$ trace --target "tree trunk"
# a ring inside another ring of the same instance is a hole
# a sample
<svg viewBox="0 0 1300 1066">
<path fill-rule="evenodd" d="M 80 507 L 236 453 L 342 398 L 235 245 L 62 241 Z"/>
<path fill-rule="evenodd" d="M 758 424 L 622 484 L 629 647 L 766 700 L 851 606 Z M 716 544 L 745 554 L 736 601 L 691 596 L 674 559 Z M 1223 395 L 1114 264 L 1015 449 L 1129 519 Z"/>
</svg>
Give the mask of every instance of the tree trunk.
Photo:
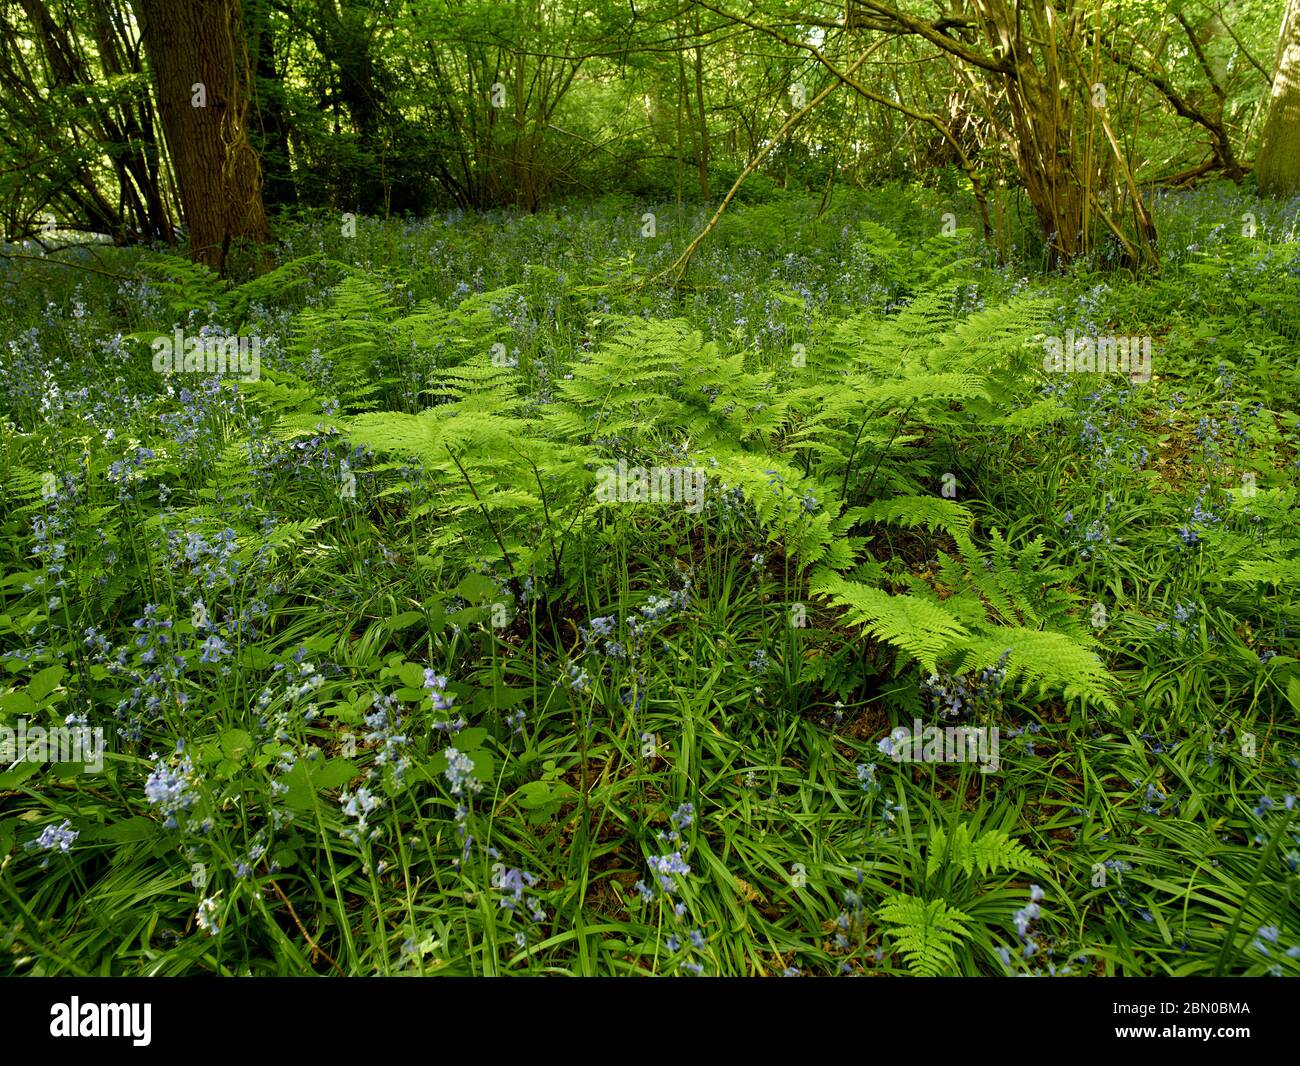
<svg viewBox="0 0 1300 1066">
<path fill-rule="evenodd" d="M 1256 165 L 1259 192 L 1265 195 L 1287 198 L 1300 192 L 1300 0 L 1289 0 L 1284 15 L 1270 103 Z"/>
<path fill-rule="evenodd" d="M 708 113 L 705 107 L 703 63 L 703 48 L 698 46 L 694 50 L 694 65 L 697 112 L 699 127 L 699 146 L 697 156 L 697 169 L 702 202 L 708 202 L 711 198 L 709 171 L 709 146 Z M 699 32 L 698 11 L 696 17 L 696 34 Z"/>
<path fill-rule="evenodd" d="M 159 110 L 188 227 L 191 258 L 221 271 L 231 240 L 248 239 L 261 243 L 267 238 L 267 223 L 262 200 L 259 161 L 249 142 L 245 125 L 251 79 L 244 47 L 244 24 L 239 0 L 136 0 L 145 44 L 158 96 Z"/>
</svg>

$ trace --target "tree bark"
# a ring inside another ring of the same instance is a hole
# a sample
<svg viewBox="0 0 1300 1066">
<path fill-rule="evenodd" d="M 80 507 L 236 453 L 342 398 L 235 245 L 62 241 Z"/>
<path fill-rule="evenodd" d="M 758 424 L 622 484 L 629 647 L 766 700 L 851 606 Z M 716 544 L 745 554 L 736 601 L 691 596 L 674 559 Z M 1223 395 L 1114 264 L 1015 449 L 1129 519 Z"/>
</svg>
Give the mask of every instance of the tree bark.
<svg viewBox="0 0 1300 1066">
<path fill-rule="evenodd" d="M 705 108 L 703 62 L 703 47 L 697 46 L 694 50 L 694 67 L 697 110 L 699 129 L 699 145 L 697 153 L 697 168 L 701 200 L 707 203 L 711 198 L 709 171 L 709 159 L 710 153 L 708 123 L 708 113 Z M 699 23 L 697 10 L 695 32 L 699 34 Z"/>
<path fill-rule="evenodd" d="M 259 159 L 249 143 L 245 122 L 249 103 L 251 78 L 244 44 L 244 24 L 239 0 L 135 0 L 158 97 L 160 115 L 188 227 L 191 258 L 222 271 L 230 242 L 244 238 L 261 243 L 267 238 L 267 223 L 262 198 Z M 197 86 L 202 86 L 203 106 L 196 106 Z"/>
<path fill-rule="evenodd" d="M 1300 0 L 1289 0 L 1284 15 L 1268 114 L 1262 135 L 1256 168 L 1259 191 L 1264 195 L 1286 198 L 1300 193 Z"/>
</svg>

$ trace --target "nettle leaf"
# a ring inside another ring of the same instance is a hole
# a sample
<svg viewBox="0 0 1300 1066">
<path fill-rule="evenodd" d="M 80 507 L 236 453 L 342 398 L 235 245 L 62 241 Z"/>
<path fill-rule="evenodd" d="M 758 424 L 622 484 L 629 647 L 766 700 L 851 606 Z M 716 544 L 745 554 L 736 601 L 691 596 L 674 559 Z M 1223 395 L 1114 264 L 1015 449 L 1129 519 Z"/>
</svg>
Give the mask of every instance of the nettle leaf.
<svg viewBox="0 0 1300 1066">
<path fill-rule="evenodd" d="M 403 663 L 398 670 L 398 676 L 401 681 L 409 690 L 421 690 L 424 683 L 424 667 L 414 663 Z"/>
<path fill-rule="evenodd" d="M 491 578 L 480 574 L 470 574 L 461 581 L 456 589 L 457 595 L 471 603 L 480 604 L 491 598 L 499 595 L 498 585 Z"/>
<path fill-rule="evenodd" d="M 32 714 L 37 710 L 36 705 L 28 691 L 19 689 L 0 696 L 0 711 L 4 712 L 6 716 L 21 717 Z"/>
</svg>

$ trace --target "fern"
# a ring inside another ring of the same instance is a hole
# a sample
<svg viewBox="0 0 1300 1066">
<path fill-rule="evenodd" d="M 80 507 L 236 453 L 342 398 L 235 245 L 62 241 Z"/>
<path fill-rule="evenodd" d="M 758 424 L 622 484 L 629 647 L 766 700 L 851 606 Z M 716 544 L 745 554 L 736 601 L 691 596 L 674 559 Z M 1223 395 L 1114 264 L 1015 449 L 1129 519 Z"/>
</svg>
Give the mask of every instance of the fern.
<svg viewBox="0 0 1300 1066">
<path fill-rule="evenodd" d="M 958 824 L 950 839 L 941 825 L 932 829 L 927 848 L 927 876 L 933 875 L 946 863 L 960 870 L 969 878 L 976 872 L 982 877 L 1005 870 L 1046 875 L 1048 866 L 1003 830 L 989 830 L 972 840 L 967 824 L 963 822 Z"/>
<path fill-rule="evenodd" d="M 1044 563 L 1047 546 L 1041 535 L 1015 549 L 997 529 L 990 532 L 988 554 L 981 553 L 959 530 L 952 530 L 961 557 L 954 560 L 941 552 L 940 582 L 957 596 L 969 599 L 973 609 L 986 610 L 998 623 L 1035 628 L 1055 628 L 1085 643 L 1091 642 L 1089 635 L 1070 614 L 1075 602 L 1060 587 L 1070 579 L 1071 571 Z"/>
<path fill-rule="evenodd" d="M 942 899 L 926 901 L 906 894 L 895 894 L 884 902 L 878 912 L 880 921 L 889 927 L 889 932 L 903 956 L 910 973 L 917 977 L 958 976 L 959 967 L 954 950 L 968 940 L 973 919 L 964 912 L 951 907 Z"/>
<path fill-rule="evenodd" d="M 963 552 L 974 552 L 970 537 L 974 519 L 970 511 L 961 504 L 940 497 L 911 495 L 896 497 L 875 502 L 861 509 L 859 516 L 861 520 L 912 528 L 922 526 L 931 531 L 942 530 L 952 536 Z"/>
<path fill-rule="evenodd" d="M 1067 699 L 1085 699 L 1095 705 L 1114 710 L 1116 706 L 1113 679 L 1097 655 L 1078 639 L 1061 632 L 1011 627 L 992 627 L 984 632 L 970 637 L 956 646 L 964 670 L 979 670 L 996 664 L 1003 655 L 1009 653 L 1006 669 L 1007 680 L 1023 679 L 1027 687 L 1032 686 L 1040 698 L 1052 691 L 1059 692 Z"/>
<path fill-rule="evenodd" d="M 205 265 L 175 255 L 161 254 L 140 261 L 135 268 L 150 278 L 151 285 L 161 293 L 166 303 L 168 312 L 174 321 L 182 319 L 191 311 L 205 310 L 211 307 L 217 307 L 223 296 L 223 285 L 217 274 Z"/>
<path fill-rule="evenodd" d="M 941 662 L 954 664 L 952 672 L 965 672 L 995 665 L 1005 655 L 1007 681 L 1021 679 L 1025 687 L 1034 687 L 1040 696 L 1051 690 L 1062 693 L 1067 699 L 1081 698 L 1106 708 L 1115 708 L 1112 678 L 1092 648 L 1096 641 L 1081 631 L 1067 632 L 997 624 L 988 618 L 982 600 L 973 591 L 941 601 L 933 591 L 919 586 L 910 594 L 895 595 L 821 571 L 814 579 L 811 590 L 844 610 L 847 623 L 860 626 L 877 639 L 902 649 L 929 672 L 937 672 Z"/>
<path fill-rule="evenodd" d="M 835 575 L 823 574 L 812 581 L 811 592 L 829 599 L 835 604 L 846 609 L 845 619 L 850 624 L 861 625 L 876 638 L 901 648 L 932 672 L 936 671 L 938 659 L 969 633 L 962 624 L 940 605 L 912 596 L 895 596 L 881 590 L 847 581 Z"/>
<path fill-rule="evenodd" d="M 1262 583 L 1292 587 L 1300 586 L 1300 557 L 1282 560 L 1248 560 L 1241 563 L 1236 570 L 1227 580 L 1234 583 Z"/>
</svg>

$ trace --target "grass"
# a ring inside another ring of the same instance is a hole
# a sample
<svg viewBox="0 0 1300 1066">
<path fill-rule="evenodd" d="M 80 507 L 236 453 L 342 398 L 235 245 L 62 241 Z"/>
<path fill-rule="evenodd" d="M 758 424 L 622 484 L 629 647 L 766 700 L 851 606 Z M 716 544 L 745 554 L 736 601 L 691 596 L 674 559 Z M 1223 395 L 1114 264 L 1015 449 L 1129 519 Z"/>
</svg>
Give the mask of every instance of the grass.
<svg viewBox="0 0 1300 1066">
<path fill-rule="evenodd" d="M 887 411 L 884 428 L 816 429 L 815 405 L 743 434 L 746 447 L 812 477 L 859 434 L 861 452 L 826 476 L 830 491 L 805 510 L 907 496 L 955 499 L 991 572 L 999 538 L 1036 600 L 1001 607 L 959 575 L 962 544 L 943 526 L 857 519 L 850 580 L 933 603 L 1096 641 L 1109 701 L 1072 695 L 1017 657 L 1004 678 L 971 659 L 943 659 L 934 684 L 966 685 L 962 720 L 1001 728 L 1000 766 L 892 763 L 877 746 L 896 727 L 936 716 L 919 658 L 811 591 L 798 491 L 787 512 L 765 518 L 760 498 L 711 491 L 705 508 L 597 506 L 539 468 L 535 509 L 503 472 L 514 460 L 500 437 L 429 464 L 374 437 L 431 406 L 541 420 L 567 397 L 566 376 L 633 321 L 680 319 L 783 397 L 799 387 L 793 345 L 817 359 L 855 314 L 895 320 L 928 286 L 927 241 L 950 204 L 926 189 L 848 195 L 826 215 L 796 196 L 731 212 L 679 291 L 634 284 L 670 264 L 701 220 L 662 207 L 653 244 L 638 237 L 644 206 L 611 199 L 536 215 L 359 223 L 350 241 L 328 217 L 296 223 L 283 234 L 272 279 L 231 290 L 155 250 L 104 250 L 102 264 L 127 280 L 23 262 L 0 273 L 3 449 L 0 719 L 55 726 L 74 714 L 109 737 L 103 772 L 11 760 L 0 773 L 1 969 L 15 974 L 232 974 L 1179 975 L 1299 973 L 1297 787 L 1296 412 L 1297 205 L 1272 205 L 1217 187 L 1157 203 L 1166 269 L 1158 279 L 1097 272 L 1039 275 L 1033 236 L 1020 234 L 1003 266 L 967 235 L 950 261 L 952 323 L 1024 294 L 1043 298 L 1047 332 L 1150 334 L 1157 343 L 1153 381 L 1040 373 L 1034 333 L 1005 349 L 989 407 L 955 401 Z M 235 326 L 262 340 L 260 382 L 167 382 L 151 371 L 147 340 L 174 327 Z M 703 461 L 664 396 L 646 395 L 639 454 Z M 512 378 L 496 386 L 489 354 L 501 342 Z M 1238 237 L 1234 221 L 1249 209 L 1260 221 L 1256 238 Z M 483 387 L 450 384 L 469 367 Z"/>
</svg>

